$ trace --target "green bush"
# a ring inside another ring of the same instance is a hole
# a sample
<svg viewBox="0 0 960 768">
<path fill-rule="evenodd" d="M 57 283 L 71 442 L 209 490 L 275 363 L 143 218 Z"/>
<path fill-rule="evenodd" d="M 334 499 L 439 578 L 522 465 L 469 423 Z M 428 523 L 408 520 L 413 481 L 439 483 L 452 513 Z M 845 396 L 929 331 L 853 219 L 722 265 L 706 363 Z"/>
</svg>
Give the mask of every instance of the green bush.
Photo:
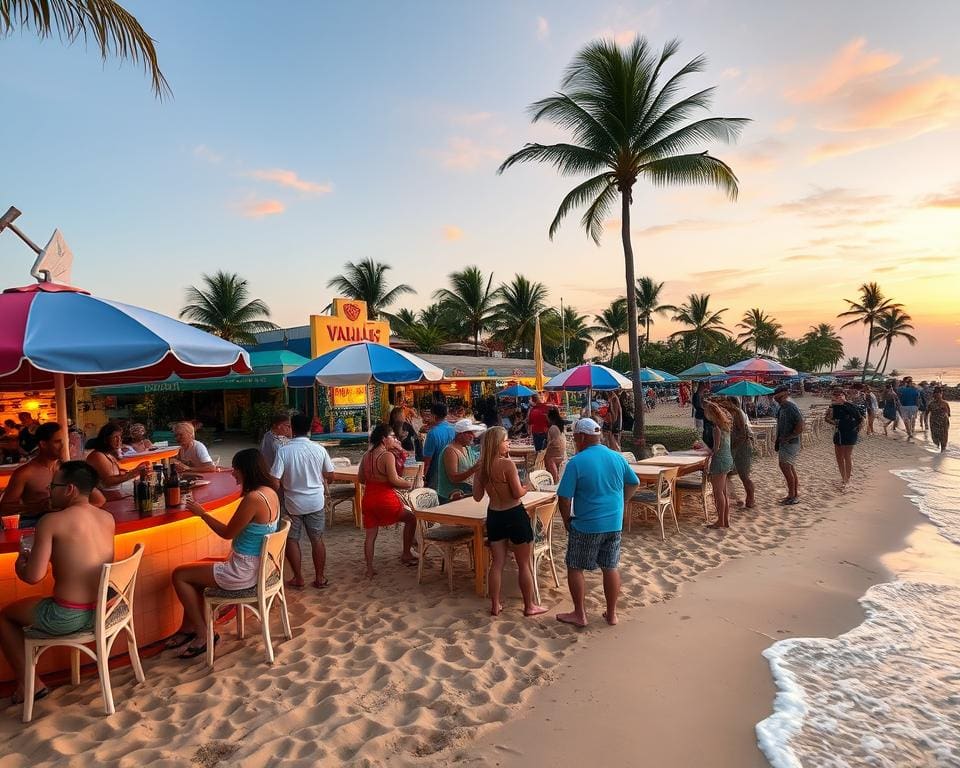
<svg viewBox="0 0 960 768">
<path fill-rule="evenodd" d="M 271 424 L 274 414 L 284 409 L 272 403 L 255 403 L 252 407 L 244 412 L 242 420 L 242 428 L 256 440 L 260 440 L 265 432 L 271 428 Z"/>
<path fill-rule="evenodd" d="M 646 445 L 663 444 L 668 451 L 687 450 L 702 436 L 694 429 L 685 427 L 663 426 L 651 426 L 646 427 L 645 433 Z M 638 453 L 637 447 L 631 434 L 623 433 L 621 440 L 621 444 L 624 450 Z"/>
</svg>

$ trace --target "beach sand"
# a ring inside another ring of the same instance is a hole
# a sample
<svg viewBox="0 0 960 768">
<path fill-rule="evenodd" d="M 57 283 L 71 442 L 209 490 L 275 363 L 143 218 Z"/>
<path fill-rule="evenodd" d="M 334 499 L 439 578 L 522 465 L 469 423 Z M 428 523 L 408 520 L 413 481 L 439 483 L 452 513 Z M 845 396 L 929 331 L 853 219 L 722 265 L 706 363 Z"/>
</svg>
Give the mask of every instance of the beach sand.
<svg viewBox="0 0 960 768">
<path fill-rule="evenodd" d="M 223 628 L 214 672 L 209 673 L 202 659 L 186 662 L 165 655 L 145 661 L 147 682 L 136 688 L 129 668 L 113 671 L 117 715 L 105 719 L 95 676 L 86 676 L 79 688 L 60 687 L 36 707 L 34 723 L 23 727 L 16 707 L 0 716 L 1 767 L 97 763 L 123 766 L 256 765 L 355 765 L 538 764 L 573 765 L 590 759 L 600 764 L 763 765 L 752 727 L 769 713 L 775 691 L 761 651 L 777 639 L 797 634 L 838 634 L 861 620 L 856 598 L 886 574 L 877 557 L 895 548 L 919 518 L 888 469 L 918 462 L 920 449 L 892 439 L 868 438 L 856 449 L 854 480 L 841 492 L 828 431 L 804 448 L 799 465 L 803 503 L 794 507 L 777 506 L 784 487 L 774 457 L 754 461 L 758 508 L 733 514 L 728 532 L 704 530 L 702 513 L 688 504 L 681 516 L 681 531 L 660 542 L 659 525 L 639 523 L 623 538 L 621 624 L 611 629 L 601 620 L 602 598 L 598 577 L 588 578 L 591 626 L 583 631 L 556 622 L 552 614 L 569 606 L 562 565 L 565 536 L 555 543 L 562 587 L 541 576 L 543 600 L 552 612 L 537 619 L 523 619 L 513 568 L 505 575 L 506 609 L 497 620 L 487 616 L 488 602 L 474 595 L 468 564 L 459 566 L 453 595 L 435 564 L 418 587 L 415 570 L 399 565 L 399 531 L 383 530 L 378 543 L 376 581 L 362 579 L 362 535 L 345 518 L 327 533 L 329 589 L 288 592 L 294 639 L 277 643 L 276 665 L 266 665 L 256 622 L 250 618 L 246 642 L 236 640 L 232 624 Z M 677 408 L 661 406 L 650 422 L 686 423 Z"/>
</svg>

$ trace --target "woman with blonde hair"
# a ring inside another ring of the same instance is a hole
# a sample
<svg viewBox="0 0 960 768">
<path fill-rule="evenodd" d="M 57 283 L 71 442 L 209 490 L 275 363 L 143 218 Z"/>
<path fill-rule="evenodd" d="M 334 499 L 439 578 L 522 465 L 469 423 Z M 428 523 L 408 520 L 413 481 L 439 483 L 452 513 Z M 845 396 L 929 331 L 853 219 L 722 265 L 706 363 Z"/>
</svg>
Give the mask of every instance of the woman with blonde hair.
<svg viewBox="0 0 960 768">
<path fill-rule="evenodd" d="M 503 571 L 507 555 L 507 539 L 512 543 L 519 573 L 519 584 L 524 604 L 524 616 L 533 616 L 545 613 L 546 609 L 534 602 L 534 593 L 531 552 L 534 535 L 529 516 L 521 501 L 526 492 L 519 479 L 517 467 L 509 457 L 509 444 L 507 431 L 501 427 L 491 427 L 483 435 L 479 467 L 473 484 L 473 499 L 481 501 L 485 493 L 490 497 L 486 520 L 487 540 L 493 557 L 488 584 L 491 601 L 491 616 L 498 616 L 503 608 L 500 598 Z"/>
<path fill-rule="evenodd" d="M 727 410 L 711 400 L 705 400 L 703 406 L 705 417 L 712 425 L 713 431 L 712 452 L 707 472 L 711 482 L 718 520 L 708 527 L 716 529 L 729 527 L 729 498 L 727 488 L 727 475 L 735 468 L 731 448 L 731 439 L 732 419 Z"/>
<path fill-rule="evenodd" d="M 732 420 L 731 435 L 731 451 L 735 470 L 744 487 L 745 499 L 743 506 L 747 508 L 754 508 L 755 487 L 750 475 L 752 467 L 752 444 L 753 436 L 748 417 L 733 397 L 715 401 L 730 415 Z"/>
</svg>

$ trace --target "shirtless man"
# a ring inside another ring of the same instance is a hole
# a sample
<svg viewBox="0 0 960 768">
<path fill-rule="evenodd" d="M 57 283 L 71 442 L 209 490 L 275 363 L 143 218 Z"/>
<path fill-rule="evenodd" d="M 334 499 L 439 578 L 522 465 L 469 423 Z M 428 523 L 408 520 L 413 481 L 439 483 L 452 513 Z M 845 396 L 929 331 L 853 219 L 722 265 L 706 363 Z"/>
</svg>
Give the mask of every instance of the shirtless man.
<svg viewBox="0 0 960 768">
<path fill-rule="evenodd" d="M 26 598 L 7 605 L 0 613 L 0 648 L 16 675 L 15 704 L 22 702 L 25 689 L 25 669 L 23 628 L 30 625 L 49 635 L 64 635 L 93 628 L 102 565 L 113 561 L 115 522 L 109 513 L 92 505 L 89 498 L 98 480 L 96 472 L 84 461 L 69 461 L 58 469 L 50 486 L 50 511 L 38 522 L 33 549 L 21 553 L 14 566 L 18 578 L 29 584 L 38 584 L 45 578 L 48 567 L 52 565 L 54 584 L 53 596 L 49 598 Z M 35 682 L 35 699 L 40 699 L 49 692 L 38 675 Z"/>
<path fill-rule="evenodd" d="M 63 435 L 59 424 L 51 422 L 40 425 L 36 431 L 38 451 L 35 457 L 20 467 L 13 473 L 0 501 L 0 515 L 20 515 L 20 528 L 35 528 L 38 519 L 50 509 L 51 485 L 55 473 L 60 465 L 60 458 L 63 445 Z M 102 506 L 106 498 L 96 488 L 90 495 L 90 502 L 96 506 Z"/>
</svg>

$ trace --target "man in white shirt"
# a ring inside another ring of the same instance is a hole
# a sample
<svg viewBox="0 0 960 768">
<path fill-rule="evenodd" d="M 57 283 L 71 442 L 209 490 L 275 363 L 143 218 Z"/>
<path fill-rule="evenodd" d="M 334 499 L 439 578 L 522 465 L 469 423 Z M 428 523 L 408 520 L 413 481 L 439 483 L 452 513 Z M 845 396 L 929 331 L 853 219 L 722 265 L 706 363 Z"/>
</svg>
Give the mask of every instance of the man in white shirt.
<svg viewBox="0 0 960 768">
<path fill-rule="evenodd" d="M 290 523 L 285 553 L 294 575 L 287 585 L 301 590 L 305 585 L 302 573 L 302 554 L 299 541 L 304 527 L 310 541 L 315 572 L 314 587 L 321 588 L 328 586 L 328 582 L 324 575 L 326 551 L 322 536 L 325 526 L 325 485 L 332 477 L 334 467 L 326 449 L 309 439 L 311 420 L 304 413 L 291 416 L 292 440 L 278 448 L 270 473 L 280 481 L 283 492 L 285 511 Z"/>
<path fill-rule="evenodd" d="M 189 422 L 180 422 L 174 425 L 173 431 L 175 440 L 180 447 L 178 454 L 173 461 L 180 471 L 197 472 L 214 472 L 218 471 L 205 445 L 195 439 L 195 430 L 193 424 Z"/>
</svg>

